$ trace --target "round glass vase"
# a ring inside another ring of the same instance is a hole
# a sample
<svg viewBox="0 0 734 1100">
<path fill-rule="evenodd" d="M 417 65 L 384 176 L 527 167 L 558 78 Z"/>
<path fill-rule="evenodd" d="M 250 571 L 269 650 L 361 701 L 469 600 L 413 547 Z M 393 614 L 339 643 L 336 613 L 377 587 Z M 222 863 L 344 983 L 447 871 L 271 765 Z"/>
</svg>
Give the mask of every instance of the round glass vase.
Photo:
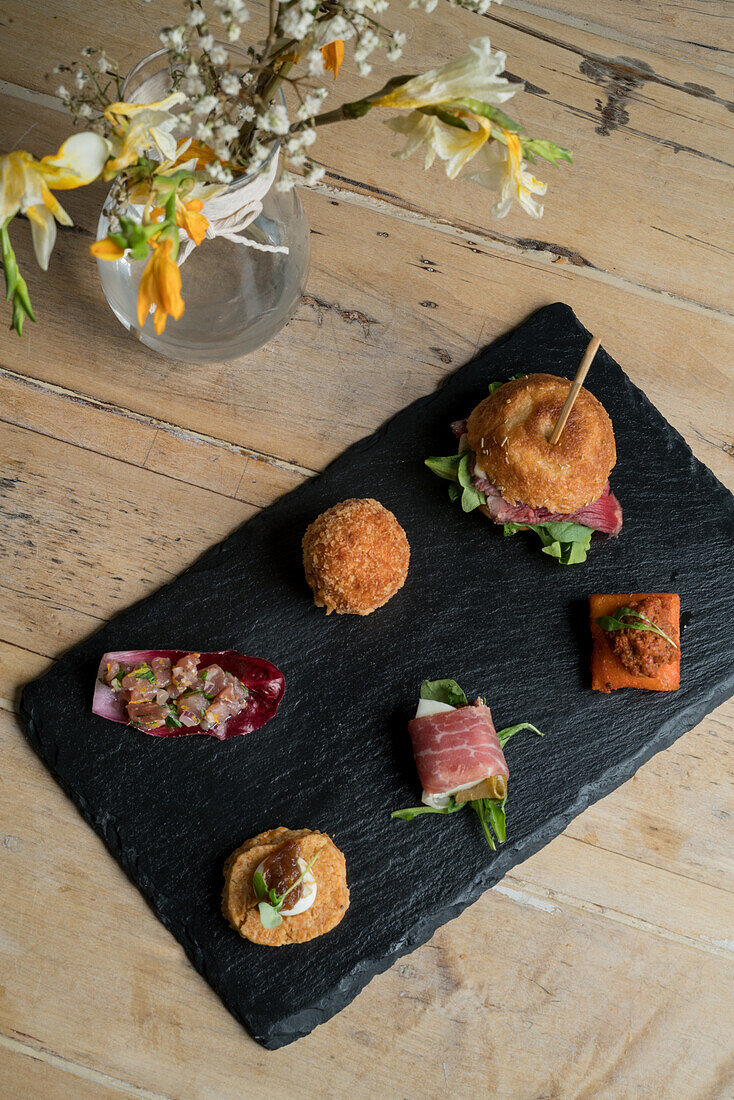
<svg viewBox="0 0 734 1100">
<path fill-rule="evenodd" d="M 98 270 L 107 301 L 120 322 L 144 344 L 165 357 L 200 363 L 239 358 L 266 344 L 290 319 L 298 307 L 308 274 L 310 245 L 308 224 L 296 190 L 281 192 L 274 187 L 281 173 L 278 168 L 269 191 L 261 198 L 262 212 L 240 234 L 262 245 L 287 246 L 287 253 L 262 251 L 220 236 L 205 239 L 180 265 L 185 310 L 178 322 L 169 316 L 163 333 L 155 333 L 152 312 L 141 329 L 137 317 L 137 297 L 140 280 L 147 261 L 134 261 L 126 257 L 114 262 L 98 260 Z M 165 97 L 171 90 L 171 78 L 165 50 L 159 50 L 137 64 L 125 81 L 122 98 L 128 102 L 151 103 Z M 235 179 L 226 190 L 235 202 L 238 190 L 243 192 L 253 180 L 270 172 L 279 149 L 276 144 L 257 173 Z M 105 237 L 109 230 L 109 196 L 98 221 L 97 240 Z M 227 44 L 231 60 L 246 59 L 245 52 Z M 127 216 L 141 219 L 141 210 L 131 205 Z"/>
</svg>

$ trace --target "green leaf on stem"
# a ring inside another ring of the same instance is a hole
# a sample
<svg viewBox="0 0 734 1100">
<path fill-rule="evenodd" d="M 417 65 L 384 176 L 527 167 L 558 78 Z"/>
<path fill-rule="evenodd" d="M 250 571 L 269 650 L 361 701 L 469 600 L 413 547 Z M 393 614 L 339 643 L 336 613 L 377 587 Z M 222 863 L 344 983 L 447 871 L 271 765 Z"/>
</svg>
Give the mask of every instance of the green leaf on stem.
<svg viewBox="0 0 734 1100">
<path fill-rule="evenodd" d="M 528 729 L 540 736 L 544 736 L 543 732 L 529 722 L 523 722 L 496 732 L 502 748 L 509 739 L 517 733 L 523 730 Z"/>
<path fill-rule="evenodd" d="M 596 619 L 596 623 L 604 630 L 608 632 L 629 629 L 652 632 L 662 637 L 677 649 L 678 647 L 676 642 L 658 626 L 649 619 L 645 614 L 628 607 L 620 607 L 613 616 L 602 616 Z"/>
</svg>

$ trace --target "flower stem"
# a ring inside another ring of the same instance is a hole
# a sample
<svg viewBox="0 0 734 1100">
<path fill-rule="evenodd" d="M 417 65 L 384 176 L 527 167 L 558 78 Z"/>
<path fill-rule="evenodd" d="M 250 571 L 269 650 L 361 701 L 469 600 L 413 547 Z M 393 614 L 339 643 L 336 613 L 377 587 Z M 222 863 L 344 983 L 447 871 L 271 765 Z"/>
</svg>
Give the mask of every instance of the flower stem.
<svg viewBox="0 0 734 1100">
<path fill-rule="evenodd" d="M 31 321 L 36 322 L 30 299 L 26 282 L 20 274 L 14 252 L 10 242 L 8 227 L 13 217 L 8 217 L 0 227 L 0 251 L 6 284 L 6 300 L 12 299 L 13 313 L 11 327 L 21 337 L 25 318 L 29 317 Z"/>
</svg>

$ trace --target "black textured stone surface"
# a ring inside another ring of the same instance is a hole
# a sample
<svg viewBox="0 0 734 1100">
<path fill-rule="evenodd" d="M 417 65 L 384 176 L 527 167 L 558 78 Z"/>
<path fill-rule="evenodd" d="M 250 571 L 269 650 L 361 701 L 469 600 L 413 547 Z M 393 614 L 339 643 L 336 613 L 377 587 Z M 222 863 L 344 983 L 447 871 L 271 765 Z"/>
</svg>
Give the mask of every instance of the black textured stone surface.
<svg viewBox="0 0 734 1100">
<path fill-rule="evenodd" d="M 291 1042 L 341 1010 L 373 976 L 422 943 L 522 860 L 550 841 L 584 808 L 611 791 L 732 693 L 730 569 L 734 515 L 732 498 L 609 356 L 600 352 L 587 382 L 613 418 L 619 455 L 611 483 L 625 510 L 621 538 L 595 543 L 585 565 L 563 568 L 544 555 L 530 535 L 507 539 L 481 515 L 464 515 L 422 459 L 454 449 L 448 422 L 466 416 L 487 391 L 487 382 L 526 370 L 573 376 L 589 336 L 567 306 L 548 306 L 451 377 L 440 391 L 415 403 L 316 477 L 255 517 L 173 582 L 111 622 L 24 690 L 21 710 L 29 740 L 205 978 L 258 1042 L 272 1049 Z M 263 730 L 225 742 L 203 737 L 157 740 L 91 714 L 94 672 L 104 650 L 152 647 L 239 651 L 268 658 L 286 673 L 286 693 L 278 715 Z M 406 727 L 423 677 L 455 677 L 469 694 L 485 693 L 499 727 L 528 719 L 547 732 L 543 741 L 526 733 L 509 742 L 508 842 L 494 855 L 486 848 L 476 815 L 427 816 L 410 823 L 390 820 L 389 810 L 416 804 L 421 796 Z M 219 907 L 223 860 L 244 838 L 280 824 L 327 830 L 346 854 L 352 906 L 337 930 L 308 944 L 267 950 L 244 941 L 224 923 Z M 324 508 L 351 496 L 373 496 L 397 513 L 413 550 L 407 584 L 387 606 L 369 617 L 329 616 L 314 607 L 301 570 L 300 540 L 307 525 Z M 590 691 L 587 598 L 589 592 L 679 591 L 684 624 L 681 690 L 670 694 L 624 690 L 607 697 Z"/>
</svg>

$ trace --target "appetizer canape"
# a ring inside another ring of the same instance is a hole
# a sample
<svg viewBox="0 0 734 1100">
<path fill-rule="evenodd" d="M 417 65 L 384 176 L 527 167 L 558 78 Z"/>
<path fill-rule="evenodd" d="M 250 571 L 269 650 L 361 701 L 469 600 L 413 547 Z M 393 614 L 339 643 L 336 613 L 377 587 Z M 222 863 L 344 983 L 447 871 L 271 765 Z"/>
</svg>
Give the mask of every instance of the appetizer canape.
<svg viewBox="0 0 734 1100">
<path fill-rule="evenodd" d="M 453 482 L 448 491 L 452 500 L 460 500 L 465 513 L 477 508 L 508 535 L 527 530 L 535 531 L 543 544 L 543 552 L 565 565 L 584 562 L 593 531 L 617 536 L 622 526 L 622 508 L 609 487 L 609 474 L 617 459 L 612 422 L 600 402 L 582 386 L 557 444 L 548 442 L 570 389 L 568 380 L 545 374 L 532 374 L 489 385 L 490 393 L 465 420 L 450 425 L 459 439 L 459 453 L 443 458 L 427 458 L 426 463 L 434 473 Z"/>
<path fill-rule="evenodd" d="M 285 681 L 282 673 L 269 661 L 229 651 L 203 653 L 157 650 L 153 651 L 117 651 L 104 654 L 99 667 L 92 708 L 94 713 L 112 721 L 129 725 L 154 736 L 167 737 L 206 733 L 222 740 L 250 732 L 263 726 L 276 712 L 284 692 Z"/>
<path fill-rule="evenodd" d="M 675 691 L 680 685 L 680 599 L 676 593 L 633 593 L 629 594 L 596 594 L 589 597 L 593 647 L 591 663 L 593 689 L 607 693 L 619 688 L 629 687 L 660 691 Z"/>
<path fill-rule="evenodd" d="M 419 815 L 428 813 L 449 814 L 469 806 L 478 815 L 488 845 L 495 850 L 492 830 L 500 843 L 505 842 L 506 830 L 505 812 L 509 771 L 502 748 L 515 733 L 528 729 L 543 737 L 540 730 L 526 721 L 496 732 L 490 710 L 480 697 L 471 704 L 455 680 L 423 681 L 416 717 L 408 723 L 417 770 L 423 787 L 422 806 L 395 811 L 391 817 L 409 821 Z"/>
<path fill-rule="evenodd" d="M 224 866 L 225 883 L 222 896 L 222 911 L 233 928 L 243 937 L 257 944 L 272 946 L 307 942 L 333 929 L 343 918 L 349 905 L 345 857 L 327 834 L 306 829 L 295 831 L 279 826 L 246 841 L 229 857 Z"/>
<path fill-rule="evenodd" d="M 374 499 L 350 499 L 337 504 L 323 513 L 308 527 L 302 542 L 304 567 L 307 581 L 313 592 L 315 606 L 326 608 L 327 613 L 367 615 L 388 602 L 404 584 L 408 571 L 410 548 L 405 532 L 392 512 Z"/>
</svg>

